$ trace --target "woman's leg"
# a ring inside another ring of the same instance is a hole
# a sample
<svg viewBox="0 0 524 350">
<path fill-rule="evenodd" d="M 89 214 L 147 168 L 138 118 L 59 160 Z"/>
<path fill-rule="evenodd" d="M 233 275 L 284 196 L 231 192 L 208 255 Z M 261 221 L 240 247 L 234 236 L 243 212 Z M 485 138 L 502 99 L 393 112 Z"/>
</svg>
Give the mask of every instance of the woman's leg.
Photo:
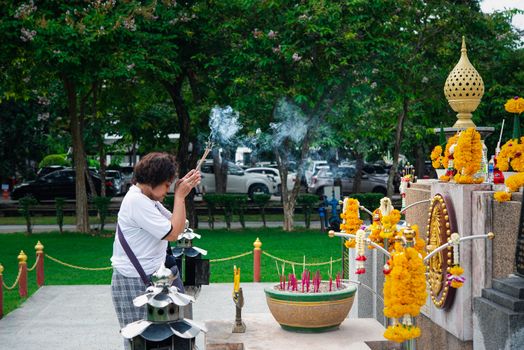
<svg viewBox="0 0 524 350">
<path fill-rule="evenodd" d="M 140 278 L 132 278 L 126 277 L 120 274 L 115 270 L 113 273 L 111 286 L 112 292 L 112 298 L 116 314 L 121 328 L 125 327 L 126 325 L 139 320 L 146 318 L 146 311 L 144 307 L 138 308 L 133 305 L 133 299 L 145 293 L 145 286 Z M 131 350 L 130 341 L 124 338 L 124 345 L 126 350 Z"/>
</svg>

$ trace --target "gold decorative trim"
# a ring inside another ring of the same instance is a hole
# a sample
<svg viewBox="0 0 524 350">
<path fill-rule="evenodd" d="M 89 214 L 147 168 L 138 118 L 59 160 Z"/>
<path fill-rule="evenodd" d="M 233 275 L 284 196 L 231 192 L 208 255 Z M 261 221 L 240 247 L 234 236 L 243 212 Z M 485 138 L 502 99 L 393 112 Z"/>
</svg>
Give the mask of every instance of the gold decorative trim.
<svg viewBox="0 0 524 350">
<path fill-rule="evenodd" d="M 452 247 L 448 247 L 448 249 L 435 254 L 429 261 L 427 266 L 428 280 L 430 287 L 430 296 L 433 303 L 437 308 L 446 309 L 451 306 L 454 298 L 454 288 L 450 288 L 447 282 L 447 275 L 452 265 L 453 257 Z M 430 252 L 447 243 L 451 235 L 451 232 L 455 230 L 454 216 L 454 212 L 452 207 L 441 194 L 436 194 L 431 201 L 427 229 L 427 250 Z"/>
</svg>

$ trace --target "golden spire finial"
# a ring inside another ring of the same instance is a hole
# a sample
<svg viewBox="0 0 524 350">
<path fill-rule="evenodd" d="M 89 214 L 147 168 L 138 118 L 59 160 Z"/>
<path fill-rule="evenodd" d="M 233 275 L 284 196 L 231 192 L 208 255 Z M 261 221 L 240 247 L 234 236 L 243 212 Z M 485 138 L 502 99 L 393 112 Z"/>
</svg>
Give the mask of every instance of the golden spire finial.
<svg viewBox="0 0 524 350">
<path fill-rule="evenodd" d="M 476 125 L 471 121 L 472 113 L 478 106 L 484 93 L 484 84 L 481 77 L 469 60 L 464 35 L 462 38 L 461 55 L 457 64 L 449 74 L 444 87 L 444 93 L 450 105 L 455 112 L 458 112 L 457 117 L 458 119 L 453 128 L 465 129 Z"/>
</svg>

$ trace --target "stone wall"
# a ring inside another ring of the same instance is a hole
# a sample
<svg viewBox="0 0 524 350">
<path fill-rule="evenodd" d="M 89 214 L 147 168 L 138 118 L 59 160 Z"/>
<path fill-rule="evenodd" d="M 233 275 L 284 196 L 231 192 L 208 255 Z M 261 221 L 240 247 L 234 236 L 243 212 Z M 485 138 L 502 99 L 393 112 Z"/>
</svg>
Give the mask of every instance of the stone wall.
<svg viewBox="0 0 524 350">
<path fill-rule="evenodd" d="M 492 253 L 493 261 L 492 266 L 493 270 L 492 272 L 493 278 L 504 278 L 514 272 L 515 263 L 516 245 L 522 197 L 521 193 L 512 194 L 512 201 L 500 203 L 493 201 L 492 224 L 493 228 L 492 231 L 496 234 L 496 238 L 492 242 L 493 246 Z"/>
</svg>

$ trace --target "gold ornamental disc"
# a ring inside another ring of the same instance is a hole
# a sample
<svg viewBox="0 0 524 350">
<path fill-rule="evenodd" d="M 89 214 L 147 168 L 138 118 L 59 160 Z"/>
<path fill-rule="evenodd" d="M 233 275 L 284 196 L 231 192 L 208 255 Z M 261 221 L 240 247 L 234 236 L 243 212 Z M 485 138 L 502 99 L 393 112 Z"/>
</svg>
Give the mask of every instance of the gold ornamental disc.
<svg viewBox="0 0 524 350">
<path fill-rule="evenodd" d="M 450 200 L 440 194 L 436 194 L 431 201 L 429 213 L 429 222 L 427 234 L 427 247 L 428 253 L 447 243 L 450 237 L 452 232 L 456 232 L 455 214 Z M 449 270 L 452 266 L 449 262 L 453 261 L 453 251 L 449 249 L 444 249 L 431 257 L 428 263 L 428 277 L 430 288 L 430 294 L 433 304 L 437 307 L 443 309 L 447 309 L 451 307 L 454 299 L 455 289 L 447 285 L 447 275 Z"/>
</svg>

